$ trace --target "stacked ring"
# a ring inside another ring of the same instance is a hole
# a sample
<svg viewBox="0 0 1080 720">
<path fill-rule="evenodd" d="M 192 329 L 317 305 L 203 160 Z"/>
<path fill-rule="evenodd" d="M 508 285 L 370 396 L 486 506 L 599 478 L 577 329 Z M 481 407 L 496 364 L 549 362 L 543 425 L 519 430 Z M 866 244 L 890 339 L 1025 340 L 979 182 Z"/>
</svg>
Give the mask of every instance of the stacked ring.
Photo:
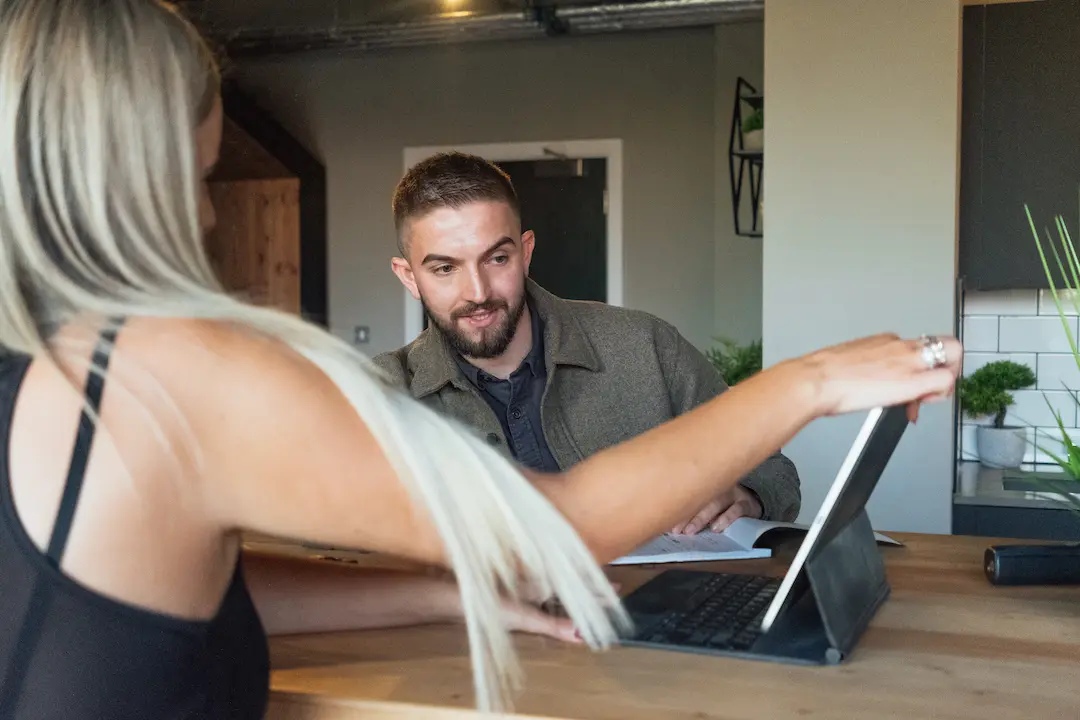
<svg viewBox="0 0 1080 720">
<path fill-rule="evenodd" d="M 944 345 L 939 339 L 933 336 L 924 335 L 919 338 L 920 352 L 927 369 L 934 369 L 948 365 L 948 360 Z"/>
</svg>

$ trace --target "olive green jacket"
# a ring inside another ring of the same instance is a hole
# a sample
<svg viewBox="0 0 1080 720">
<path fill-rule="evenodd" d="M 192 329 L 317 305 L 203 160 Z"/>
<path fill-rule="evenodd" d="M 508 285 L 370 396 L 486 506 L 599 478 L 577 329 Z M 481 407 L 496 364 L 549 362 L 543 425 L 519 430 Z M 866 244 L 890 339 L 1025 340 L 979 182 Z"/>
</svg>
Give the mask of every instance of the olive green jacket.
<svg viewBox="0 0 1080 720">
<path fill-rule="evenodd" d="M 547 379 L 541 409 L 543 432 L 553 456 L 563 470 L 598 451 L 634 437 L 697 406 L 728 388 L 711 363 L 670 324 L 646 313 L 592 302 L 562 300 L 529 281 L 527 287 L 528 297 L 543 322 Z M 444 335 L 431 325 L 409 345 L 375 357 L 376 364 L 389 374 L 391 381 L 422 402 L 479 430 L 495 445 L 508 447 L 497 416 L 462 373 Z M 765 519 L 791 521 L 798 515 L 801 501 L 800 481 L 794 463 L 778 452 L 740 481 L 762 501 Z"/>
</svg>

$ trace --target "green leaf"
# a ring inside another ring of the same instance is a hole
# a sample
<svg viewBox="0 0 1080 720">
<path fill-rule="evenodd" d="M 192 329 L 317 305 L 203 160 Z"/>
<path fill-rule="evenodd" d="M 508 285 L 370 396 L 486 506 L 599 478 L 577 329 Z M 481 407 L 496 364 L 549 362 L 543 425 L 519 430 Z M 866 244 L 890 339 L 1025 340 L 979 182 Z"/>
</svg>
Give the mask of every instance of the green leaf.
<svg viewBox="0 0 1080 720">
<path fill-rule="evenodd" d="M 760 340 L 741 346 L 734 341 L 726 338 L 715 338 L 722 344 L 723 348 L 711 348 L 705 354 L 707 358 L 720 374 L 727 385 L 733 386 L 762 370 L 762 344 Z"/>
<path fill-rule="evenodd" d="M 1073 442 L 1066 429 L 1059 412 L 1050 407 L 1061 435 L 1061 443 L 1065 450 L 1065 457 L 1061 457 L 1045 448 L 1038 448 L 1060 466 L 1064 474 L 1070 481 L 1053 481 L 1033 476 L 1048 492 L 1056 497 L 1071 511 L 1080 515 L 1080 498 L 1076 493 L 1080 488 L 1080 447 Z M 1070 291 L 1070 297 L 1074 310 L 1080 315 L 1080 260 L 1064 219 L 1059 215 L 1053 219 L 1061 245 L 1060 253 L 1048 228 L 1046 232 L 1046 239 L 1065 288 Z M 1071 328 L 1073 322 L 1065 314 L 1048 257 L 1027 205 L 1025 210 L 1056 308 L 1077 367 L 1080 368 L 1080 351 Z M 1075 402 L 1080 406 L 1080 397 L 1069 391 Z"/>
<path fill-rule="evenodd" d="M 966 413 L 974 418 L 990 415 L 995 416 L 995 425 L 1001 428 L 1006 410 L 1015 402 L 1011 391 L 1023 389 L 1035 384 L 1036 376 L 1029 366 L 1006 360 L 990 362 L 957 382 L 958 396 Z"/>
<path fill-rule="evenodd" d="M 1025 209 L 1047 279 L 1056 308 L 1071 349 L 1078 366 L 1080 368 L 1080 352 L 1077 347 L 1076 341 L 1073 335 L 1067 318 L 1062 307 L 1055 282 L 1037 231 L 1029 209 L 1025 203 Z M 1064 270 L 1061 266 L 1060 257 L 1048 233 L 1048 240 L 1063 276 L 1065 276 Z M 1071 258 L 1070 263 L 1076 260 L 1075 250 L 1071 250 L 1071 241 L 1067 253 Z M 1074 286 L 1069 286 L 1067 275 L 1065 281 L 1066 287 L 1071 290 L 1076 290 Z M 1064 237 L 1068 237 L 1066 229 Z M 1080 287 L 1080 279 L 1076 283 Z"/>
</svg>

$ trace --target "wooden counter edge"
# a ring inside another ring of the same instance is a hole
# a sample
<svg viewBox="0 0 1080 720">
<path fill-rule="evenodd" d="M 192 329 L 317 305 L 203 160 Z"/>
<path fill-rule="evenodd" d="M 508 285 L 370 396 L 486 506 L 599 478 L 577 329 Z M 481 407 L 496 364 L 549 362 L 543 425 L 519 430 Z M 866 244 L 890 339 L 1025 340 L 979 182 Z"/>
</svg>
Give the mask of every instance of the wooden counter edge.
<svg viewBox="0 0 1080 720">
<path fill-rule="evenodd" d="M 360 718 L 367 720 L 397 720 L 405 717 L 421 720 L 465 720 L 471 718 L 483 718 L 515 720 L 560 720 L 556 717 L 493 713 L 482 713 L 475 710 L 389 701 L 336 699 L 316 694 L 277 691 L 271 693 L 265 720 L 356 720 Z"/>
</svg>

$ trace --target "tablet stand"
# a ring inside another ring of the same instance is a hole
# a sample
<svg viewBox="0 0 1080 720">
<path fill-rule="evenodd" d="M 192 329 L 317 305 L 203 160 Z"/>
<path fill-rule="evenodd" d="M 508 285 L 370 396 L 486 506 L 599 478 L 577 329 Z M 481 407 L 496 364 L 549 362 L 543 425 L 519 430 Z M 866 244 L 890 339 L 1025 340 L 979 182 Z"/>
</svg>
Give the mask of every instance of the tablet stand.
<svg viewBox="0 0 1080 720">
<path fill-rule="evenodd" d="M 883 561 L 868 517 L 864 508 L 834 537 L 806 561 L 805 570 L 813 600 L 829 645 L 825 659 L 830 664 L 840 662 L 850 653 L 880 606 L 890 594 Z"/>
</svg>

